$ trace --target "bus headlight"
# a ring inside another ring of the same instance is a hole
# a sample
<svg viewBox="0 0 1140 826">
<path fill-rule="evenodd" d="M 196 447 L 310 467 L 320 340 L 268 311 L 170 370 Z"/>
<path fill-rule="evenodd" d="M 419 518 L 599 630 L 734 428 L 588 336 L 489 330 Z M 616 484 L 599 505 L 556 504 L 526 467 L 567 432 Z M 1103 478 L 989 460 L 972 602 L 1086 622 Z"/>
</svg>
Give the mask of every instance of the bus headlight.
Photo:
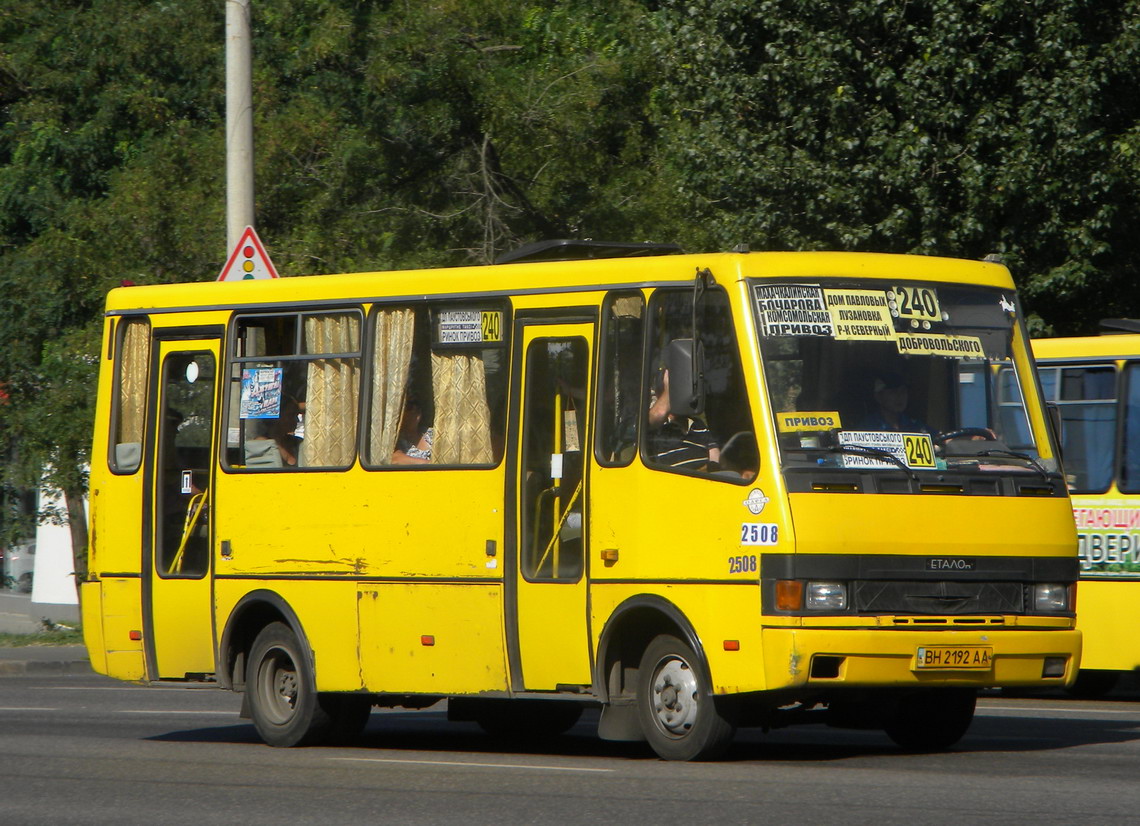
<svg viewBox="0 0 1140 826">
<path fill-rule="evenodd" d="M 1063 612 L 1069 610 L 1069 586 L 1065 584 L 1047 583 L 1038 583 L 1033 585 L 1033 603 L 1035 612 Z"/>
<path fill-rule="evenodd" d="M 846 586 L 842 583 L 836 582 L 806 582 L 805 596 L 806 608 L 810 610 L 827 611 L 841 611 L 846 610 L 847 604 Z"/>
</svg>

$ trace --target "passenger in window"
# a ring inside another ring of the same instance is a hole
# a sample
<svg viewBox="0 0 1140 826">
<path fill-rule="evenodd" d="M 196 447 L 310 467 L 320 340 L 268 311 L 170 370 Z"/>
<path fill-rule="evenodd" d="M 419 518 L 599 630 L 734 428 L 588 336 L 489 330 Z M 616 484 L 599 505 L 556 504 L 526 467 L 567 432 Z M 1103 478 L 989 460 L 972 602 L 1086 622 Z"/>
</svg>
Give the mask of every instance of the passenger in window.
<svg viewBox="0 0 1140 826">
<path fill-rule="evenodd" d="M 298 433 L 305 404 L 292 397 L 282 402 L 279 415 L 276 419 L 264 420 L 261 432 L 253 436 L 247 444 L 246 455 L 247 466 L 254 467 L 260 466 L 271 467 L 296 466 L 298 462 L 302 440 Z M 272 442 L 274 447 L 269 447 L 266 442 Z M 254 423 L 261 420 L 249 420 Z M 275 447 L 276 456 L 272 455 Z"/>
<path fill-rule="evenodd" d="M 415 398 L 409 397 L 406 401 L 396 445 L 392 458 L 392 464 L 405 465 L 427 464 L 431 462 L 434 432 L 432 427 L 422 427 L 423 414 L 421 406 Z"/>
<path fill-rule="evenodd" d="M 699 420 L 688 416 L 679 416 L 671 412 L 669 386 L 669 370 L 660 368 L 655 388 L 657 398 L 651 405 L 648 416 L 649 430 L 649 452 L 655 461 L 675 468 L 702 471 L 717 470 L 720 455 L 719 446 L 706 425 Z"/>
</svg>

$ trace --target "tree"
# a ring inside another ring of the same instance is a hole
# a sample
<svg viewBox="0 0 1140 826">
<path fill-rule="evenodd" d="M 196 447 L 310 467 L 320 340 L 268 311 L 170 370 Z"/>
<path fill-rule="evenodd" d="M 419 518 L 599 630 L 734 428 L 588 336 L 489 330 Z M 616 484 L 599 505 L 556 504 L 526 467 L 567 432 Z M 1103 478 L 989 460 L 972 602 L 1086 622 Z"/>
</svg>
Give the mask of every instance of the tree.
<svg viewBox="0 0 1140 826">
<path fill-rule="evenodd" d="M 1140 183 L 1140 127 L 1132 84 L 1140 65 L 1140 0 L 851 0 L 842 4 L 801 0 L 447 0 L 404 4 L 366 0 L 281 0 L 252 5 L 257 227 L 282 275 L 484 263 L 522 242 L 545 237 L 677 241 L 691 251 L 734 247 L 877 250 L 976 257 L 999 252 L 1012 267 L 1037 330 L 1088 331 L 1098 317 L 1136 312 L 1129 285 L 1140 251 L 1129 213 Z M 215 0 L 155 4 L 141 0 L 9 0 L 0 7 L 0 334 L 0 378 L 9 401 L 0 405 L 0 447 L 8 457 L 0 484 L 31 485 L 49 465 L 73 512 L 83 494 L 104 295 L 120 282 L 153 283 L 213 279 L 224 262 L 224 11 Z"/>
<path fill-rule="evenodd" d="M 258 227 L 283 275 L 489 261 L 521 240 L 554 233 L 624 237 L 656 224 L 635 196 L 655 184 L 647 159 L 652 142 L 639 108 L 650 85 L 619 35 L 639 4 L 446 2 L 402 5 L 349 0 L 290 1 L 253 6 Z M 34 485 L 49 466 L 74 515 L 84 493 L 103 296 L 120 282 L 153 283 L 214 278 L 225 259 L 224 222 L 222 10 L 207 0 L 162 4 L 125 0 L 74 3 L 14 0 L 0 9 L 0 282 L 7 300 L 0 308 L 0 375 L 10 399 L 0 410 L 0 438 L 16 449 L 3 473 L 9 485 Z"/>
<path fill-rule="evenodd" d="M 1099 316 L 1135 310 L 1128 280 L 1140 256 L 1130 208 L 1137 190 L 1137 106 L 1130 87 L 1140 65 L 1136 1 L 998 0 L 970 5 L 953 0 L 857 0 L 841 4 L 788 0 L 699 0 L 664 4 L 656 14 L 655 44 L 664 72 L 658 121 L 670 161 L 684 182 L 684 194 L 699 211 L 702 243 L 719 247 L 749 241 L 758 247 L 863 249 L 979 258 L 997 252 L 1010 265 L 1041 330 L 1087 331 Z"/>
</svg>

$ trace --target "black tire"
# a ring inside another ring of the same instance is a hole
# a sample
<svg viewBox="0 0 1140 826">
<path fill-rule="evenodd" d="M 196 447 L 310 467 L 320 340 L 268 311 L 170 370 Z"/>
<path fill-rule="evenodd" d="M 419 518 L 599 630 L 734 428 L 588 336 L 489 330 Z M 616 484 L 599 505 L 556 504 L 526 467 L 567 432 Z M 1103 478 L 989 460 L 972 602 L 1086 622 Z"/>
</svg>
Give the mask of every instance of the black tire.
<svg viewBox="0 0 1140 826">
<path fill-rule="evenodd" d="M 972 723 L 976 705 L 976 691 L 971 689 L 938 688 L 918 691 L 900 696 L 887 716 L 884 727 L 885 732 L 896 744 L 909 751 L 938 751 L 945 750 L 959 741 Z"/>
<path fill-rule="evenodd" d="M 1120 676 L 1120 672 L 1103 670 L 1080 669 L 1073 685 L 1066 689 L 1071 696 L 1081 699 L 1096 699 L 1106 696 L 1116 685 Z"/>
<path fill-rule="evenodd" d="M 471 716 L 482 729 L 493 736 L 518 741 L 535 741 L 555 737 L 564 733 L 577 723 L 582 713 L 582 705 L 572 702 L 537 700 L 507 700 L 491 699 L 475 701 L 472 707 Z"/>
<path fill-rule="evenodd" d="M 286 624 L 275 622 L 265 627 L 258 635 L 250 651 L 246 681 L 250 713 L 258 733 L 267 744 L 277 747 L 289 747 L 327 742 L 339 734 L 337 723 L 345 720 L 346 714 L 331 715 L 329 709 L 337 710 L 339 698 L 354 695 L 332 695 L 324 703 L 314 688 L 314 679 L 296 636 Z"/>
<path fill-rule="evenodd" d="M 660 635 L 652 640 L 645 650 L 639 666 L 637 696 L 638 716 L 643 734 L 652 748 L 662 759 L 684 761 L 713 759 L 723 754 L 733 739 L 736 726 L 726 706 L 716 700 L 711 691 L 711 682 L 704 666 L 691 647 L 672 635 Z"/>
</svg>

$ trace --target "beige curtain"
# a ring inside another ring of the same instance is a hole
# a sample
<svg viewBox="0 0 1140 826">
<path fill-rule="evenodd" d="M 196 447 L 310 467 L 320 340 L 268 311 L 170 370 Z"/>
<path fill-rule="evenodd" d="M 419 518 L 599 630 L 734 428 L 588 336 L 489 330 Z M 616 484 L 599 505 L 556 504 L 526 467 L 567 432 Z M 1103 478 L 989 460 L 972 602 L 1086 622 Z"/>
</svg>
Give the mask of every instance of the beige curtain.
<svg viewBox="0 0 1140 826">
<path fill-rule="evenodd" d="M 357 403 L 359 392 L 359 359 L 315 359 L 308 365 L 305 413 L 305 437 L 298 464 L 316 467 L 343 467 L 352 463 L 354 457 Z M 305 317 L 305 345 L 307 353 L 329 353 L 358 351 L 360 344 L 359 318 L 353 314 Z"/>
<path fill-rule="evenodd" d="M 410 309 L 380 311 L 376 318 L 368 457 L 371 464 L 390 464 L 400 427 L 411 360 L 414 328 L 414 311 Z"/>
<path fill-rule="evenodd" d="M 485 368 L 481 357 L 463 354 L 438 354 L 432 353 L 432 374 L 435 409 L 432 464 L 491 464 L 494 460 L 491 442 L 490 413 L 487 401 Z"/>
<path fill-rule="evenodd" d="M 120 455 L 132 457 L 116 464 L 119 471 L 130 471 L 138 467 L 144 433 L 150 350 L 150 326 L 147 320 L 131 320 L 120 322 L 126 325 L 122 339 L 120 362 L 118 420 L 115 441 L 116 445 L 139 445 L 140 451 L 115 451 Z"/>
</svg>

